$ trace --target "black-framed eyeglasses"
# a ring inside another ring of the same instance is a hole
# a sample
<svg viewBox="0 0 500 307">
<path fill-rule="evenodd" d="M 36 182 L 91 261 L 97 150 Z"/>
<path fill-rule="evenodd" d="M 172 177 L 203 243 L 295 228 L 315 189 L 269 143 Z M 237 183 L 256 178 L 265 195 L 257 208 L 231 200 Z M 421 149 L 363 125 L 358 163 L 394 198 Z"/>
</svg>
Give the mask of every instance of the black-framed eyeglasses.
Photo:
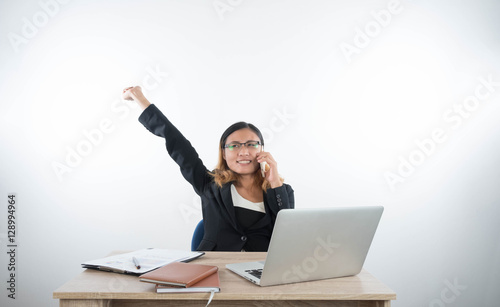
<svg viewBox="0 0 500 307">
<path fill-rule="evenodd" d="M 244 143 L 236 142 L 232 142 L 223 146 L 223 148 L 226 148 L 231 151 L 236 150 L 240 151 L 243 147 L 244 146 L 249 150 L 258 150 L 261 144 L 259 141 L 248 141 Z"/>
</svg>

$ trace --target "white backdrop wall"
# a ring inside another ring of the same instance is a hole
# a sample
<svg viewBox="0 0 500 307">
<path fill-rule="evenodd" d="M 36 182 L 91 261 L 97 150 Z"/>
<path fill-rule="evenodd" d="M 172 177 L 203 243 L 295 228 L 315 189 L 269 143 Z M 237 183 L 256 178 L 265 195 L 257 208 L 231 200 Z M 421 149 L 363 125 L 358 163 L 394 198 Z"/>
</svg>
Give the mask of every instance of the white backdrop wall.
<svg viewBox="0 0 500 307">
<path fill-rule="evenodd" d="M 216 166 L 218 138 L 228 125 L 244 119 L 263 129 L 268 149 L 278 162 L 280 172 L 295 190 L 296 208 L 337 206 L 384 205 L 385 212 L 364 267 L 398 293 L 394 306 L 496 306 L 500 298 L 500 237 L 500 171 L 500 69 L 499 2 L 491 0 L 475 1 L 323 1 L 212 1 L 64 1 L 60 0 L 20 1 L 9 0 L 0 2 L 0 145 L 0 238 L 1 306 L 57 306 L 51 292 L 81 271 L 80 262 L 101 257 L 113 250 L 131 250 L 149 247 L 189 249 L 192 231 L 202 215 L 197 197 L 165 150 L 163 140 L 151 134 L 136 120 L 141 111 L 120 99 L 122 88 L 141 84 L 149 100 L 156 104 L 192 142 L 208 168 Z M 16 299 L 8 298 L 8 194 L 16 194 Z"/>
</svg>

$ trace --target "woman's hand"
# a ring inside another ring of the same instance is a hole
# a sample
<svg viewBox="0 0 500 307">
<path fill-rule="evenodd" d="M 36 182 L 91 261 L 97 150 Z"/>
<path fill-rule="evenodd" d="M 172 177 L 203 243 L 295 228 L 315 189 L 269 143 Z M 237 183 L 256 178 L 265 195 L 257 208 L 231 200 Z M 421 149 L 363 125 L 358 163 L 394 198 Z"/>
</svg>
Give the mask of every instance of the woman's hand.
<svg viewBox="0 0 500 307">
<path fill-rule="evenodd" d="M 125 88 L 122 93 L 122 97 L 124 100 L 135 101 L 136 101 L 143 111 L 145 109 L 151 104 L 145 97 L 140 86 L 133 86 L 131 87 Z"/>
<path fill-rule="evenodd" d="M 256 157 L 258 162 L 261 163 L 265 162 L 269 165 L 270 169 L 266 172 L 265 173 L 265 179 L 270 183 L 271 187 L 272 188 L 276 188 L 282 186 L 282 184 L 278 171 L 277 167 L 277 163 L 269 152 L 263 152 L 265 151 L 257 153 Z"/>
</svg>

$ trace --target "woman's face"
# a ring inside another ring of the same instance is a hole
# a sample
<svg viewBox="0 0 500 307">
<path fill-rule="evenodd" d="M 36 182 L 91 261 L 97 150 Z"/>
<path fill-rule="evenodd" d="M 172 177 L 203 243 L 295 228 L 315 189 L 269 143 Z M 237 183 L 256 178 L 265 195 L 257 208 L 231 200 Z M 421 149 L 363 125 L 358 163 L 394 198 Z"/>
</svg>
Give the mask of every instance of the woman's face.
<svg viewBox="0 0 500 307">
<path fill-rule="evenodd" d="M 233 171 L 241 175 L 254 174 L 260 167 L 256 157 L 257 153 L 261 151 L 261 145 L 255 146 L 240 146 L 242 145 L 232 148 L 224 148 L 223 152 L 223 156 L 229 168 Z M 240 144 L 250 142 L 260 142 L 259 136 L 249 128 L 245 128 L 236 131 L 229 135 L 226 141 L 225 145 Z"/>
</svg>

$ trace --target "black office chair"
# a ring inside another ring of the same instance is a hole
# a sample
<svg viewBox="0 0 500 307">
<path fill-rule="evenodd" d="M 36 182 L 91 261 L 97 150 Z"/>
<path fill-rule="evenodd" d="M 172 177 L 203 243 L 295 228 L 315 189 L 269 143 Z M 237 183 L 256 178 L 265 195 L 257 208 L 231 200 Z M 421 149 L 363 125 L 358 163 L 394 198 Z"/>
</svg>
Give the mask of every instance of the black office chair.
<svg viewBox="0 0 500 307">
<path fill-rule="evenodd" d="M 202 219 L 197 225 L 194 231 L 191 244 L 191 249 L 192 251 L 196 251 L 197 248 L 201 242 L 202 238 L 203 240 L 204 232 L 204 223 Z"/>
</svg>

